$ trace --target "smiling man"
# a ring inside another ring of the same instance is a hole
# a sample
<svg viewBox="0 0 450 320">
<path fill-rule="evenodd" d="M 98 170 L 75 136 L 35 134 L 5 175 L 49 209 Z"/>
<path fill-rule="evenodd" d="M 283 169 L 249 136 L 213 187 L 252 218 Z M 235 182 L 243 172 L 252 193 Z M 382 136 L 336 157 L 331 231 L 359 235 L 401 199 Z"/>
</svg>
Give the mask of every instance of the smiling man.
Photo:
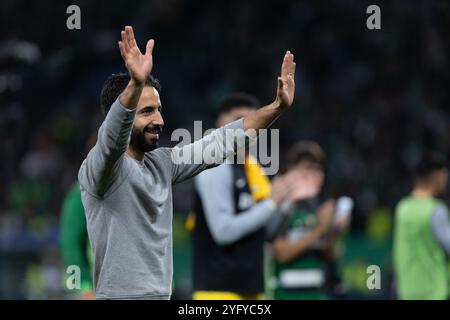
<svg viewBox="0 0 450 320">
<path fill-rule="evenodd" d="M 250 129 L 260 130 L 267 127 L 293 103 L 295 87 L 294 79 L 295 63 L 290 52 L 285 54 L 278 83 L 277 95 L 274 102 L 242 118 L 214 131 L 209 135 L 191 144 L 173 148 L 157 148 L 157 142 L 164 124 L 159 93 L 159 82 L 150 76 L 153 64 L 152 54 L 154 41 L 148 40 L 145 54 L 141 53 L 136 43 L 132 28 L 128 26 L 121 32 L 120 51 L 129 74 L 113 75 L 107 80 L 101 94 L 101 104 L 106 116 L 99 130 L 97 142 L 84 161 L 79 171 L 79 179 L 83 203 L 86 212 L 88 232 L 95 258 L 94 271 L 94 285 L 97 299 L 169 299 L 171 294 L 172 272 L 172 185 L 189 178 L 235 154 L 238 149 L 245 147 L 248 136 L 243 131 Z M 207 148 L 212 151 L 199 163 L 181 161 L 188 154 L 193 158 Z M 237 133 L 229 140 L 225 130 L 233 130 Z"/>
</svg>

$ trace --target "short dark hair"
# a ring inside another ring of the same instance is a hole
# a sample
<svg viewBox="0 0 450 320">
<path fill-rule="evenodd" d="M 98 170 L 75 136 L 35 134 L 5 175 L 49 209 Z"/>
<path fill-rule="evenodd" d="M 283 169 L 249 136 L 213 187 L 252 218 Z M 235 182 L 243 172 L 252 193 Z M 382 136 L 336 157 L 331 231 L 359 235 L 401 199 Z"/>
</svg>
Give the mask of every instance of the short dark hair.
<svg viewBox="0 0 450 320">
<path fill-rule="evenodd" d="M 236 92 L 228 95 L 223 98 L 219 105 L 217 116 L 224 114 L 229 112 L 235 108 L 240 107 L 244 107 L 242 106 L 253 108 L 257 108 L 260 104 L 259 100 L 254 96 L 250 94 L 242 92 Z"/>
<path fill-rule="evenodd" d="M 311 141 L 306 140 L 304 141 L 300 141 L 296 143 L 289 149 L 287 157 L 288 162 L 288 166 L 291 167 L 296 165 L 302 162 L 309 162 L 320 166 L 322 170 L 325 168 L 326 158 L 325 153 L 318 143 Z"/>
<path fill-rule="evenodd" d="M 113 74 L 107 78 L 102 89 L 100 97 L 100 104 L 102 112 L 106 116 L 111 106 L 123 91 L 127 85 L 130 80 L 130 76 L 125 73 L 120 73 L 116 74 Z M 161 85 L 158 79 L 150 75 L 146 81 L 146 85 L 153 87 L 160 93 L 161 89 Z"/>
<path fill-rule="evenodd" d="M 446 159 L 444 155 L 438 152 L 428 152 L 424 154 L 414 169 L 414 181 L 420 181 L 427 180 L 433 172 L 443 169 L 447 168 L 447 163 Z"/>
</svg>

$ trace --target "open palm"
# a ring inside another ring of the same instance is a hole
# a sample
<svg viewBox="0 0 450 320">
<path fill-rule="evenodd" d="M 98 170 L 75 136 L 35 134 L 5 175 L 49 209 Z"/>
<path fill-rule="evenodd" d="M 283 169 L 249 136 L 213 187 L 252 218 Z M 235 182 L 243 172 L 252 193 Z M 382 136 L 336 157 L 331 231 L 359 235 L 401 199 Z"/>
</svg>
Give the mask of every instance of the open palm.
<svg viewBox="0 0 450 320">
<path fill-rule="evenodd" d="M 294 61 L 294 55 L 289 51 L 287 51 L 284 57 L 281 69 L 281 74 L 278 78 L 277 100 L 281 107 L 288 107 L 292 105 L 294 99 L 295 89 L 295 74 L 296 64 Z"/>
<path fill-rule="evenodd" d="M 144 53 L 143 55 L 137 45 L 132 27 L 127 25 L 124 30 L 121 31 L 121 41 L 119 41 L 119 46 L 121 55 L 125 63 L 127 69 L 131 78 L 138 83 L 144 83 L 147 79 L 152 71 L 153 61 L 152 53 L 154 45 L 154 40 L 152 39 L 147 42 L 145 55 Z"/>
</svg>

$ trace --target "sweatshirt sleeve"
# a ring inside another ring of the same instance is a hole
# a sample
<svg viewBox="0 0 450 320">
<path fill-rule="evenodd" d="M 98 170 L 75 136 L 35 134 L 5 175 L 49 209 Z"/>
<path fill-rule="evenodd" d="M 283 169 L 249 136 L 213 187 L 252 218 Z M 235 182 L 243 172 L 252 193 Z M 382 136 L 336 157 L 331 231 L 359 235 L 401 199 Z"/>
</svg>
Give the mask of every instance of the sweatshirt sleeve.
<svg viewBox="0 0 450 320">
<path fill-rule="evenodd" d="M 449 214 L 448 210 L 445 205 L 439 204 L 435 209 L 432 215 L 431 222 L 431 226 L 433 234 L 439 244 L 449 257 L 450 255 L 450 223 Z"/>
<path fill-rule="evenodd" d="M 204 172 L 195 178 L 194 184 L 202 203 L 207 224 L 213 238 L 218 245 L 225 245 L 233 243 L 264 226 L 272 215 L 277 211 L 277 207 L 275 203 L 269 199 L 261 201 L 253 205 L 247 210 L 236 214 L 234 207 L 232 172 L 232 167 L 228 163 L 221 166 Z"/>
<path fill-rule="evenodd" d="M 98 132 L 97 144 L 91 150 L 81 167 L 78 176 L 80 184 L 90 193 L 101 198 L 106 193 L 118 177 L 120 165 L 123 160 L 123 156 L 128 147 L 136 110 L 131 110 L 127 109 L 121 105 L 118 98 L 111 107 L 107 115 Z"/>
<path fill-rule="evenodd" d="M 212 131 L 212 133 L 190 144 L 180 147 L 177 146 L 171 149 L 171 158 L 173 166 L 173 183 L 176 184 L 196 175 L 206 169 L 214 167 L 223 163 L 228 158 L 236 154 L 237 151 L 242 149 L 250 142 L 256 141 L 256 135 L 250 135 L 244 131 L 244 124 L 242 118 L 225 126 Z"/>
</svg>

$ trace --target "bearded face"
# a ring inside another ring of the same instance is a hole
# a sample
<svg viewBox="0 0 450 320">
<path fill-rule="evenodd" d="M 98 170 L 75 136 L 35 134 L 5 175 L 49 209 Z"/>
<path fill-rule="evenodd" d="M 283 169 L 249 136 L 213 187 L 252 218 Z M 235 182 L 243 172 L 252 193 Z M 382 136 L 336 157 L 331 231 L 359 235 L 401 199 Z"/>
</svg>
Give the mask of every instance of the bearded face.
<svg viewBox="0 0 450 320">
<path fill-rule="evenodd" d="M 137 108 L 133 127 L 131 135 L 130 147 L 141 153 L 152 151 L 158 147 L 159 136 L 162 130 L 164 123 L 161 113 L 161 103 L 159 95 L 156 89 L 150 86 L 145 86 L 140 97 Z"/>
<path fill-rule="evenodd" d="M 157 148 L 158 146 L 159 135 L 162 131 L 162 126 L 158 125 L 149 124 L 143 128 L 139 128 L 134 126 L 132 130 L 130 144 L 133 148 L 143 153 L 151 151 Z"/>
</svg>

